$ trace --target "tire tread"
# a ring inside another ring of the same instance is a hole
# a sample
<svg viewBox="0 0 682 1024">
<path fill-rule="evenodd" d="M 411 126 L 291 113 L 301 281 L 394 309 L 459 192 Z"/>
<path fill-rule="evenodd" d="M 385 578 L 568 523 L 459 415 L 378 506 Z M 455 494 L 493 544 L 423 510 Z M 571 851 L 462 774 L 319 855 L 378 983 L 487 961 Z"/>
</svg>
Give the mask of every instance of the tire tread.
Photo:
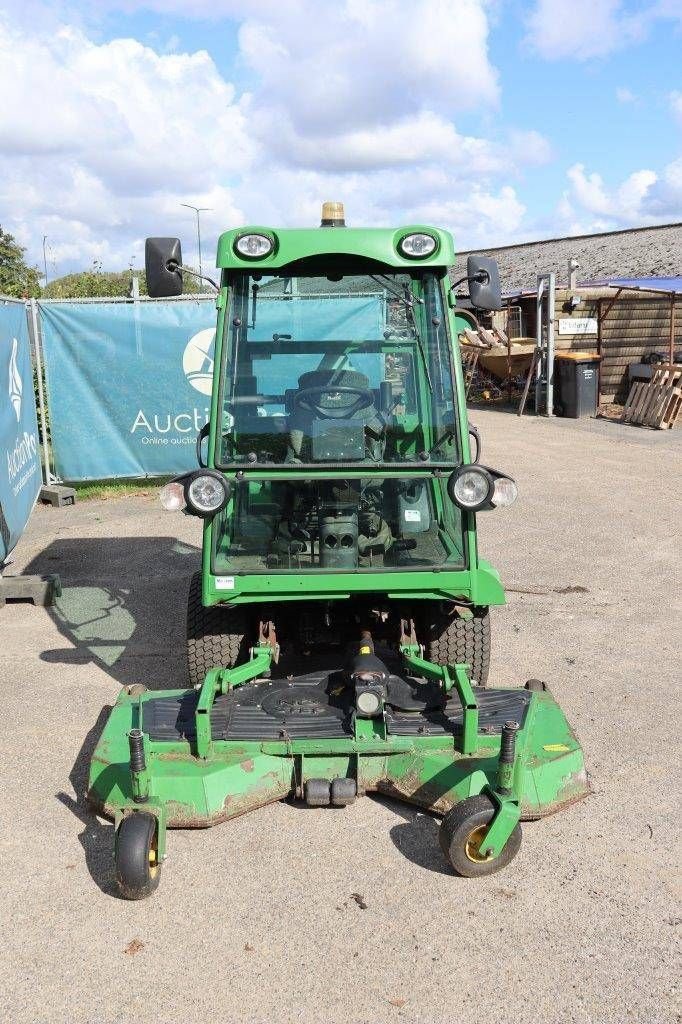
<svg viewBox="0 0 682 1024">
<path fill-rule="evenodd" d="M 429 615 L 426 626 L 426 658 L 438 665 L 451 665 L 459 663 L 468 663 L 471 667 L 471 677 L 480 687 L 486 687 L 488 678 L 491 646 L 491 633 L 489 609 L 475 609 L 473 618 L 466 620 L 460 617 L 454 610 L 450 613 L 439 610 Z"/>
<path fill-rule="evenodd" d="M 191 577 L 189 590 L 187 612 L 187 658 L 189 682 L 191 686 L 201 685 L 207 672 L 214 667 L 230 668 L 235 666 L 245 653 L 247 627 L 246 618 L 241 610 L 222 607 L 205 607 L 202 602 L 201 592 L 202 574 L 198 572 Z"/>
</svg>

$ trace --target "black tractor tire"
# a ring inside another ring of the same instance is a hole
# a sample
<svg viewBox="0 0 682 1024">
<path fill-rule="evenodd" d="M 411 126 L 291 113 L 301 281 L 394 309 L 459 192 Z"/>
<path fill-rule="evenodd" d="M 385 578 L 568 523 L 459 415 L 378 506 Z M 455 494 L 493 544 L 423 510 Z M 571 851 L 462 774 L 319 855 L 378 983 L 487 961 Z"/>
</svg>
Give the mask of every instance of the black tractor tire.
<svg viewBox="0 0 682 1024">
<path fill-rule="evenodd" d="M 193 687 L 202 685 L 207 672 L 214 667 L 231 668 L 248 657 L 248 626 L 246 616 L 242 610 L 216 606 L 207 608 L 202 604 L 201 591 L 201 572 L 192 575 L 189 589 L 187 615 L 187 659 L 189 683 Z"/>
<path fill-rule="evenodd" d="M 115 844 L 115 871 L 118 888 L 122 897 L 128 900 L 138 900 L 149 896 L 159 885 L 161 869 L 156 853 L 157 821 L 152 814 L 140 811 L 126 816 L 121 823 L 116 833 Z"/>
<path fill-rule="evenodd" d="M 518 852 L 521 844 L 521 826 L 517 824 L 499 856 L 483 858 L 476 853 L 486 832 L 486 827 L 495 815 L 495 808 L 491 800 L 485 794 L 461 800 L 444 816 L 439 833 L 439 839 L 442 851 L 456 873 L 462 876 L 471 878 L 487 876 L 496 872 L 508 865 Z"/>
<path fill-rule="evenodd" d="M 491 644 L 491 631 L 489 611 L 486 607 L 473 609 L 473 617 L 465 620 L 454 610 L 434 603 L 433 607 L 427 610 L 422 634 L 426 659 L 438 665 L 451 665 L 463 662 L 471 666 L 470 677 L 473 684 L 482 687 L 486 687 L 488 679 Z"/>
</svg>

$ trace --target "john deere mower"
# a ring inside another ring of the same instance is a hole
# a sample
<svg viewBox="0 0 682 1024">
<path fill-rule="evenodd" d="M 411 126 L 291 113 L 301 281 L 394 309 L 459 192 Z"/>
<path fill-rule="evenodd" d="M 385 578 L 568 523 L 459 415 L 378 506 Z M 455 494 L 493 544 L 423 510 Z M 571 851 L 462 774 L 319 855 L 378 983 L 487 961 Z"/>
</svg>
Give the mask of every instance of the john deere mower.
<svg viewBox="0 0 682 1024">
<path fill-rule="evenodd" d="M 386 794 L 442 815 L 441 849 L 457 874 L 473 878 L 493 873 L 512 861 L 521 843 L 520 821 L 541 818 L 580 799 L 589 791 L 582 753 L 566 718 L 543 683 L 533 679 L 522 688 L 489 688 L 490 606 L 505 603 L 499 575 L 477 552 L 476 513 L 510 505 L 517 495 L 513 479 L 479 462 L 480 438 L 468 421 L 457 337 L 464 324 L 456 308 L 455 287 L 466 283 L 474 308 L 500 309 L 499 273 L 493 260 L 470 256 L 463 279 L 452 284 L 447 271 L 455 262 L 450 234 L 424 225 L 385 230 L 346 228 L 340 204 L 325 204 L 321 228 L 298 230 L 249 227 L 224 233 L 218 242 L 218 309 L 210 421 L 197 438 L 198 468 L 167 484 L 160 496 L 165 507 L 203 518 L 203 567 L 189 583 L 187 654 L 190 687 L 157 691 L 134 687 L 121 692 L 94 753 L 90 773 L 90 801 L 115 822 L 115 874 L 123 897 L 142 899 L 158 887 L 168 828 L 206 828 L 285 797 L 318 807 L 345 807 L 369 791 Z M 185 272 L 178 239 L 149 238 L 145 247 L 148 290 L 155 297 L 180 295 Z"/>
</svg>

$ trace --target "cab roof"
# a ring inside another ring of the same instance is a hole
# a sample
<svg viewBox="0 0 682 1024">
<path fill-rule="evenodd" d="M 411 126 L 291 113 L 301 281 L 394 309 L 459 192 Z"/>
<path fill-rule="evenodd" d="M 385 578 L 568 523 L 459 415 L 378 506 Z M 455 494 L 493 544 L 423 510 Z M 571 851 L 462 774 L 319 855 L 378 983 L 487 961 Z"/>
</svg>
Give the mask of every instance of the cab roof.
<svg viewBox="0 0 682 1024">
<path fill-rule="evenodd" d="M 293 263 L 330 255 L 371 260 L 388 267 L 409 270 L 417 270 L 422 267 L 435 267 L 446 268 L 454 263 L 455 257 L 453 239 L 448 232 L 425 225 L 408 225 L 396 229 L 368 228 L 326 227 L 299 229 L 276 229 L 260 226 L 248 226 L 224 232 L 219 238 L 216 265 L 221 269 L 262 271 L 282 269 Z M 274 245 L 272 252 L 263 258 L 245 258 L 235 250 L 235 243 L 239 237 L 247 234 L 263 234 L 273 239 Z M 435 251 L 429 256 L 421 258 L 408 258 L 397 247 L 406 234 L 425 233 L 435 237 L 437 244 Z"/>
</svg>

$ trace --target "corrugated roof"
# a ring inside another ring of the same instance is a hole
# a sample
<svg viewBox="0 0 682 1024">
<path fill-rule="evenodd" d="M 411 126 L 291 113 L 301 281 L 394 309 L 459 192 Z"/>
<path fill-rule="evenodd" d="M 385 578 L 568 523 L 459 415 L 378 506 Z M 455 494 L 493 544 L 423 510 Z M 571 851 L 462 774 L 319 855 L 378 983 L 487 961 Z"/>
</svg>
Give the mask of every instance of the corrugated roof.
<svg viewBox="0 0 682 1024">
<path fill-rule="evenodd" d="M 650 277 L 669 278 L 679 275 L 682 265 L 682 224 L 676 223 L 582 236 L 575 236 L 522 243 L 516 246 L 481 248 L 475 251 L 498 258 L 503 289 L 507 294 L 520 291 L 535 290 L 538 273 L 556 272 L 558 287 L 565 286 L 568 280 L 568 258 L 576 258 L 579 264 L 579 277 L 580 281 L 603 282 L 624 279 L 639 281 Z M 460 252 L 452 274 L 453 280 L 461 274 L 461 268 L 466 262 L 467 252 Z"/>
</svg>

